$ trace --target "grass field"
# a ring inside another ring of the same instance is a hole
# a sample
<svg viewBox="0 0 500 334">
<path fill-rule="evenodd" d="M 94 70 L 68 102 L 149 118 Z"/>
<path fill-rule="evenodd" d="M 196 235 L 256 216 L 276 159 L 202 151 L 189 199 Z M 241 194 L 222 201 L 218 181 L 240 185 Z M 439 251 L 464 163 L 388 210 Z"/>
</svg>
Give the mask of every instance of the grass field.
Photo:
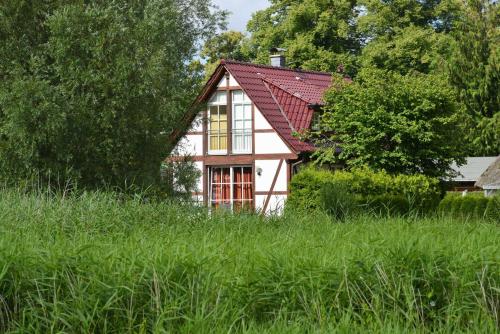
<svg viewBox="0 0 500 334">
<path fill-rule="evenodd" d="M 91 193 L 65 198 L 40 195 L 24 195 L 16 191 L 2 190 L 0 194 L 0 332 L 33 333 L 145 333 L 216 333 L 239 332 L 262 333 L 363 333 L 466 332 L 495 333 L 500 323 L 500 225 L 478 221 L 459 221 L 448 218 L 380 218 L 360 217 L 341 223 L 332 223 L 327 217 L 297 215 L 270 219 L 254 216 L 207 215 L 203 210 L 167 204 L 145 204 L 138 200 L 121 201 L 110 195 Z"/>
</svg>

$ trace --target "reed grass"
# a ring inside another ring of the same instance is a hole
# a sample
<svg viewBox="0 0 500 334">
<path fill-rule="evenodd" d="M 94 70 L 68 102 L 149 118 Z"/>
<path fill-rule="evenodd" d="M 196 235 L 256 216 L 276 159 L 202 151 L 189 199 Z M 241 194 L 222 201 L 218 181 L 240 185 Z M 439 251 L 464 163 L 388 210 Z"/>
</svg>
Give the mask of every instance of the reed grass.
<svg viewBox="0 0 500 334">
<path fill-rule="evenodd" d="M 500 232 L 498 224 L 477 220 L 460 220 L 448 217 L 357 217 L 336 224 L 324 215 L 291 214 L 285 217 L 266 218 L 250 215 L 207 214 L 203 209 L 170 203 L 146 203 L 140 199 L 124 200 L 113 194 L 95 192 L 68 196 L 55 196 L 45 193 L 27 194 L 14 190 L 0 190 L 0 332 L 31 333 L 221 333 L 235 332 L 256 333 L 364 333 L 368 332 L 423 333 L 497 332 L 500 324 Z"/>
</svg>

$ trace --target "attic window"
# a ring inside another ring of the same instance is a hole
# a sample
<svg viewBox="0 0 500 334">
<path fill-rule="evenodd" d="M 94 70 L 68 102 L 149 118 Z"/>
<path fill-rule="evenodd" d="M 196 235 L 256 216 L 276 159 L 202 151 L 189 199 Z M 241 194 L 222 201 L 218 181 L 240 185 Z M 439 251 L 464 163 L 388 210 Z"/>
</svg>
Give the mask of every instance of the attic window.
<svg viewBox="0 0 500 334">
<path fill-rule="evenodd" d="M 209 101 L 208 106 L 208 132 L 209 150 L 209 154 L 225 154 L 227 151 L 227 96 L 226 92 L 216 92 Z"/>
<path fill-rule="evenodd" d="M 314 111 L 311 122 L 311 130 L 315 131 L 319 131 L 320 130 L 321 114 L 319 111 Z"/>
</svg>

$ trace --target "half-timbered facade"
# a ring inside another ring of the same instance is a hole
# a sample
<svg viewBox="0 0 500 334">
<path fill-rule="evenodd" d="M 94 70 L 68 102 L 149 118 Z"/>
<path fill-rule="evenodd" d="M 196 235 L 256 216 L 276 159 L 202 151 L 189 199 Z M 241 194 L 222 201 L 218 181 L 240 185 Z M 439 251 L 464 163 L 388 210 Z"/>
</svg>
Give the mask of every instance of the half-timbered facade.
<svg viewBox="0 0 500 334">
<path fill-rule="evenodd" d="M 294 134 L 310 127 L 316 112 L 322 104 L 323 93 L 331 85 L 331 74 L 326 73 L 305 71 L 233 61 L 223 60 L 208 81 L 196 102 L 194 112 L 188 114 L 187 121 L 192 123 L 187 132 L 178 134 L 177 153 L 191 156 L 202 173 L 198 183 L 198 190 L 192 195 L 196 200 L 214 208 L 224 208 L 235 210 L 250 208 L 267 214 L 281 212 L 289 190 L 289 182 L 296 165 L 300 164 L 303 158 L 315 148 L 311 145 L 298 139 Z"/>
</svg>

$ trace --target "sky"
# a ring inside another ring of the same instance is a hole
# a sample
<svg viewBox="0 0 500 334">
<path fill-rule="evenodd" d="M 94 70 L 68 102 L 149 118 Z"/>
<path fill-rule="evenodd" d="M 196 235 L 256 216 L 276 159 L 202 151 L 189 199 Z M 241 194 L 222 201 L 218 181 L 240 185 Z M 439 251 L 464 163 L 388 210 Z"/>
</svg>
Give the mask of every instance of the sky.
<svg viewBox="0 0 500 334">
<path fill-rule="evenodd" d="M 264 9 L 270 5 L 268 0 L 214 0 L 214 3 L 222 9 L 231 12 L 228 19 L 228 30 L 246 31 L 246 24 L 251 17 L 252 13 L 258 10 Z"/>
</svg>

